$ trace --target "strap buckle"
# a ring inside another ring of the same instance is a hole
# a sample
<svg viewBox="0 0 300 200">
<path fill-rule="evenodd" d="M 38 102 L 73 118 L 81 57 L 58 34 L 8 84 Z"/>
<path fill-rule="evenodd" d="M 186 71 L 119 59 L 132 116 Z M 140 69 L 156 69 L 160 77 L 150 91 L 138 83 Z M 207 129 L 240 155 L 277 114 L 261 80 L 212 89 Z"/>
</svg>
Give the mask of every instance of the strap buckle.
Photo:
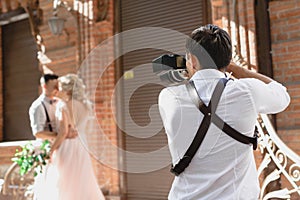
<svg viewBox="0 0 300 200">
<path fill-rule="evenodd" d="M 184 156 L 176 165 L 171 167 L 170 172 L 174 174 L 175 176 L 179 176 L 185 169 L 190 163 L 192 159 L 192 158 L 188 156 Z"/>
<path fill-rule="evenodd" d="M 253 140 L 254 138 L 253 146 L 253 150 L 256 150 L 258 146 L 258 142 L 259 132 L 257 126 L 255 126 L 254 135 Z"/>
<path fill-rule="evenodd" d="M 176 176 L 179 176 L 180 173 L 176 172 L 174 167 L 172 166 L 170 170 L 170 172 Z"/>
</svg>

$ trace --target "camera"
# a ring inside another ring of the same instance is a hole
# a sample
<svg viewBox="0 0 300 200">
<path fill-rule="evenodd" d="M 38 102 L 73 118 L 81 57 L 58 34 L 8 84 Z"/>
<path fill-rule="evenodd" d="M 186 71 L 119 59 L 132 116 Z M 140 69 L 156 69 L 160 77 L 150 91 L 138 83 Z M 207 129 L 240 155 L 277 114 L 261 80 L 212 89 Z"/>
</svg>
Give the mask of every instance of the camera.
<svg viewBox="0 0 300 200">
<path fill-rule="evenodd" d="M 184 75 L 187 73 L 186 68 L 186 61 L 185 56 L 176 54 L 164 54 L 153 60 L 152 63 L 153 72 L 160 77 L 161 80 L 168 83 L 172 85 L 181 83 L 186 80 L 188 78 Z"/>
</svg>

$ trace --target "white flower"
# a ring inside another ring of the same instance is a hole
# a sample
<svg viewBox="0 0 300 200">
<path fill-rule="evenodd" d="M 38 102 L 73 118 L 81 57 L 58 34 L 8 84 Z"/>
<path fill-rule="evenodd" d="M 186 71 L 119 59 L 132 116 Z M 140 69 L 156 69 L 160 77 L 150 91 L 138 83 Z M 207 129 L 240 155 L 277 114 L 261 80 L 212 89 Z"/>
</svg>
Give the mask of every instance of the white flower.
<svg viewBox="0 0 300 200">
<path fill-rule="evenodd" d="M 44 151 L 40 149 L 40 146 L 36 147 L 34 149 L 34 156 L 37 156 L 44 153 Z"/>
</svg>

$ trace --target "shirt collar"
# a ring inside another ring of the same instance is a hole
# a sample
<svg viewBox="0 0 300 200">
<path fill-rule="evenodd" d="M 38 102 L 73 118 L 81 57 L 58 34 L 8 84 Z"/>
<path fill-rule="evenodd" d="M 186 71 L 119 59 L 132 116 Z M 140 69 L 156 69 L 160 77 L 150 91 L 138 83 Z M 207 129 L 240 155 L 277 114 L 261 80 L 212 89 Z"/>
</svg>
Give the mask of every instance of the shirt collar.
<svg viewBox="0 0 300 200">
<path fill-rule="evenodd" d="M 197 71 L 191 78 L 191 80 L 200 80 L 207 79 L 205 80 L 212 79 L 217 79 L 224 78 L 226 77 L 225 73 L 222 72 L 218 70 L 214 69 L 204 69 Z"/>
<path fill-rule="evenodd" d="M 50 104 L 57 102 L 56 101 L 55 97 L 54 99 L 53 97 L 52 99 L 48 97 L 44 94 L 39 95 L 41 96 L 41 100 Z"/>
</svg>

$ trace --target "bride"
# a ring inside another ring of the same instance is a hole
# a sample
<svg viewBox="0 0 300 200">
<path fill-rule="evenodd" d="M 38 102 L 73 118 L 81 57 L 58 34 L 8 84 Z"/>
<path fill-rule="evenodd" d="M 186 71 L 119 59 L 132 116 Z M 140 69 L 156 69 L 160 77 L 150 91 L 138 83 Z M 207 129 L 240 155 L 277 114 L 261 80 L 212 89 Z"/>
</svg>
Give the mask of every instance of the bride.
<svg viewBox="0 0 300 200">
<path fill-rule="evenodd" d="M 52 200 L 81 200 L 85 199 L 92 200 L 100 200 L 105 199 L 98 185 L 93 171 L 92 164 L 89 153 L 82 144 L 78 136 L 70 139 L 68 138 L 69 128 L 75 128 L 79 133 L 88 129 L 87 125 L 88 123 L 89 115 L 92 110 L 85 97 L 85 87 L 81 79 L 75 74 L 68 74 L 59 78 L 59 90 L 61 98 L 56 107 L 56 116 L 57 132 L 58 134 L 51 147 L 51 162 L 40 179 L 36 181 L 35 185 L 38 185 L 35 192 L 35 195 L 38 200 L 44 200 L 48 198 Z"/>
</svg>

